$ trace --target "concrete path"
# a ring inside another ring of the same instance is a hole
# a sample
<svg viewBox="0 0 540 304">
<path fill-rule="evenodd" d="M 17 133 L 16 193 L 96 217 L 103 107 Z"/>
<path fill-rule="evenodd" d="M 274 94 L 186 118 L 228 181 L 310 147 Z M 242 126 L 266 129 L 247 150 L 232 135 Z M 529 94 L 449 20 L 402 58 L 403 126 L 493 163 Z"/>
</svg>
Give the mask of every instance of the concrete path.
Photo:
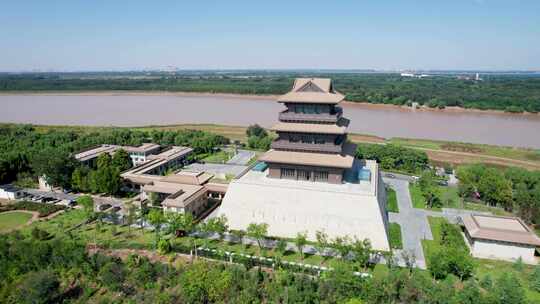
<svg viewBox="0 0 540 304">
<path fill-rule="evenodd" d="M 389 213 L 389 221 L 397 223 L 401 226 L 403 249 L 396 252 L 396 257 L 399 265 L 405 265 L 402 254 L 406 254 L 413 255 L 416 260 L 416 266 L 422 269 L 426 269 L 426 262 L 421 243 L 422 239 L 432 240 L 433 238 L 426 214 L 424 210 L 413 208 L 408 186 L 410 182 L 400 179 L 393 179 L 383 178 L 386 184 L 396 191 L 399 213 Z"/>
<path fill-rule="evenodd" d="M 247 165 L 251 159 L 256 155 L 253 151 L 243 150 L 238 150 L 236 154 L 229 160 L 228 159 L 227 164 L 234 165 Z"/>
</svg>

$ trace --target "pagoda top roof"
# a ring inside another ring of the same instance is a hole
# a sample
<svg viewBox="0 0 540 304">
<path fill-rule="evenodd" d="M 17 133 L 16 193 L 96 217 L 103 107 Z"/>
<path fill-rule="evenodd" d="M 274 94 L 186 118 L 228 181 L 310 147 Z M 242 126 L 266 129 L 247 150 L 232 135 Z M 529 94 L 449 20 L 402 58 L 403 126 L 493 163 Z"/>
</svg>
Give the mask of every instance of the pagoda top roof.
<svg viewBox="0 0 540 304">
<path fill-rule="evenodd" d="M 318 166 L 322 167 L 339 168 L 347 169 L 353 167 L 354 159 L 353 153 L 356 148 L 356 145 L 349 143 L 344 145 L 344 154 L 331 154 L 307 152 L 286 151 L 274 150 L 268 150 L 259 160 L 271 163 L 275 163 L 299 165 Z"/>
<path fill-rule="evenodd" d="M 307 133 L 330 134 L 337 134 L 341 135 L 346 133 L 347 125 L 339 124 L 326 124 L 304 123 L 297 123 L 283 122 L 279 122 L 271 128 L 272 131 L 283 132 L 294 132 Z"/>
<path fill-rule="evenodd" d="M 343 100 L 344 96 L 340 93 L 334 90 L 331 79 L 325 78 L 297 78 L 294 83 L 293 88 L 290 92 L 283 95 L 278 98 L 278 102 L 299 103 L 307 103 L 330 104 L 336 104 Z"/>
</svg>

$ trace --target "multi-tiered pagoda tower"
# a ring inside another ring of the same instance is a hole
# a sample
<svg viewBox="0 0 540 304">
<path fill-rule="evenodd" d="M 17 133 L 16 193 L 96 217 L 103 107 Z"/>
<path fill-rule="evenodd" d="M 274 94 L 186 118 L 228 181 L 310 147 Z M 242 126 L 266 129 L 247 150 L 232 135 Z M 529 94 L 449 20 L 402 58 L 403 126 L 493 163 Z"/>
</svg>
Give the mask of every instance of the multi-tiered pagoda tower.
<svg viewBox="0 0 540 304">
<path fill-rule="evenodd" d="M 287 109 L 279 114 L 279 123 L 272 128 L 279 136 L 272 144 L 272 150 L 268 151 L 261 159 L 267 163 L 269 167 L 268 176 L 274 178 L 301 180 L 338 184 L 342 182 L 347 171 L 352 169 L 354 161 L 354 153 L 356 146 L 348 142 L 346 130 L 350 121 L 342 116 L 342 109 L 336 105 L 344 99 L 343 95 L 335 91 L 330 79 L 304 78 L 295 79 L 292 91 L 280 97 L 277 102 L 283 103 Z"/>
<path fill-rule="evenodd" d="M 390 251 L 387 233 L 388 216 L 386 210 L 386 194 L 384 185 L 376 162 L 372 160 L 362 160 L 354 158 L 355 145 L 348 142 L 346 131 L 349 121 L 342 116 L 342 109 L 337 106 L 344 97 L 334 89 L 330 79 L 306 79 L 302 78 L 295 81 L 292 91 L 280 97 L 278 101 L 284 104 L 287 109 L 279 113 L 279 123 L 272 128 L 278 134 L 278 138 L 272 143 L 271 149 L 260 158 L 261 162 L 234 179 L 229 185 L 223 201 L 216 214 L 228 217 L 230 229 L 244 230 L 252 223 L 268 223 L 268 235 L 291 238 L 300 233 L 307 233 L 308 240 L 316 240 L 316 231 L 324 231 L 332 238 L 343 236 L 369 239 L 376 250 Z"/>
</svg>

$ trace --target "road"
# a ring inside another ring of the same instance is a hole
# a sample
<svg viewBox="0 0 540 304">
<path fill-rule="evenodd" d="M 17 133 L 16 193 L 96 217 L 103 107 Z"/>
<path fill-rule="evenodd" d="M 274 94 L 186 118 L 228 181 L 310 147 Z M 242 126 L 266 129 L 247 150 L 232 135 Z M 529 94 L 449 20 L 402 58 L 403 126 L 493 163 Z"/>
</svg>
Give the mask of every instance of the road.
<svg viewBox="0 0 540 304">
<path fill-rule="evenodd" d="M 40 189 L 25 188 L 24 190 L 25 192 L 36 196 L 39 195 L 53 198 L 63 200 L 76 200 L 80 196 L 84 194 L 72 193 L 68 193 L 58 192 L 39 190 Z M 114 207 L 116 206 L 121 207 L 124 201 L 123 200 L 111 197 L 104 197 L 93 195 L 92 196 L 96 205 L 106 204 L 110 204 Z"/>
</svg>

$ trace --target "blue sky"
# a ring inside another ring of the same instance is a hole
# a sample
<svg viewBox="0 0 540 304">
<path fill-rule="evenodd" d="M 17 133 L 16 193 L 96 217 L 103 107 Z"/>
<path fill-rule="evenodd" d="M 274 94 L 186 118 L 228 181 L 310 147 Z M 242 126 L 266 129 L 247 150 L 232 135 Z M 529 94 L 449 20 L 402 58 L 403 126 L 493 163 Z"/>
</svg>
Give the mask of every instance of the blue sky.
<svg viewBox="0 0 540 304">
<path fill-rule="evenodd" d="M 248 1 L 223 0 L 219 1 L 151 1 L 97 0 L 91 1 L 61 0 L 1 0 L 0 11 L 0 71 L 33 70 L 122 70 L 173 66 L 186 69 L 268 68 L 417 69 L 540 69 L 540 0 L 444 0 L 315 1 L 288 0 Z"/>
</svg>

